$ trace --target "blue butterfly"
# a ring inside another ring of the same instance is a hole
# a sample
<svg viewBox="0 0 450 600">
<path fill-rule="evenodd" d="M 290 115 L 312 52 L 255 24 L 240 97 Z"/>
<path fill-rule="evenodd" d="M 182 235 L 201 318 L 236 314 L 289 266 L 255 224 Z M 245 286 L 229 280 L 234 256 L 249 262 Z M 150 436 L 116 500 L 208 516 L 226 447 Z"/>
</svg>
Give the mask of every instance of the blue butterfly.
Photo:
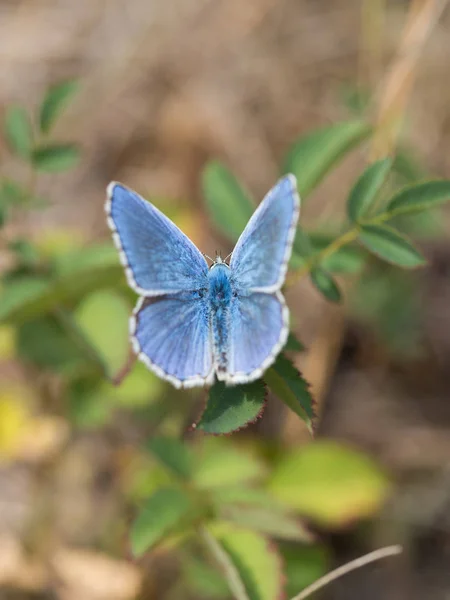
<svg viewBox="0 0 450 600">
<path fill-rule="evenodd" d="M 287 340 L 289 312 L 280 289 L 284 282 L 299 215 L 300 202 L 294 175 L 287 175 L 281 179 L 265 197 L 254 213 L 237 243 L 228 264 L 218 255 L 210 268 L 202 254 L 180 229 L 155 207 L 137 194 L 119 183 L 113 182 L 109 185 L 106 206 L 107 220 L 130 286 L 140 297 L 130 319 L 130 332 L 133 350 L 149 369 L 178 388 L 210 385 L 216 378 L 230 385 L 245 383 L 258 379 L 273 362 Z"/>
</svg>

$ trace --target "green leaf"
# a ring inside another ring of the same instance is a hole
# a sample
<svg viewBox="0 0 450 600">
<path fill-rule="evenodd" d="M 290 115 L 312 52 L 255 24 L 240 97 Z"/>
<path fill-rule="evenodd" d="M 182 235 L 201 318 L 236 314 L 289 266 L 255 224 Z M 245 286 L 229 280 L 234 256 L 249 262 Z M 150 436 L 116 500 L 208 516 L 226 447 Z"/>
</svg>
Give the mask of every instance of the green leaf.
<svg viewBox="0 0 450 600">
<path fill-rule="evenodd" d="M 156 491 L 147 501 L 131 528 L 131 546 L 133 554 L 137 557 L 142 555 L 165 537 L 174 531 L 181 523 L 187 519 L 192 510 L 192 505 L 188 496 L 181 490 L 174 488 L 163 488 Z"/>
<path fill-rule="evenodd" d="M 392 170 L 404 183 L 410 184 L 428 178 L 428 173 L 418 158 L 412 151 L 410 147 L 400 146 L 398 149 L 393 161 Z"/>
<path fill-rule="evenodd" d="M 291 332 L 290 332 L 285 346 L 284 349 L 285 351 L 296 352 L 301 352 L 305 350 L 305 347 L 301 341 Z"/>
<path fill-rule="evenodd" d="M 17 346 L 18 352 L 21 358 L 32 363 L 41 368 L 50 368 L 57 371 L 62 371 L 76 364 L 81 364 L 85 359 L 79 348 L 67 334 L 58 321 L 53 316 L 47 315 L 22 324 L 18 329 L 17 338 Z"/>
<path fill-rule="evenodd" d="M 301 418 L 305 421 L 309 429 L 312 430 L 312 421 L 314 417 L 313 400 L 309 390 L 309 385 L 302 377 L 291 361 L 281 353 L 277 358 L 273 366 L 266 372 L 264 377 L 267 384 L 273 393 Z"/>
<path fill-rule="evenodd" d="M 195 598 L 204 598 L 208 600 L 225 600 L 229 599 L 229 590 L 225 579 L 222 574 L 218 572 L 218 570 L 195 558 L 190 554 L 183 557 L 183 574 L 188 588 L 193 593 Z"/>
<path fill-rule="evenodd" d="M 33 151 L 32 158 L 32 162 L 37 170 L 45 172 L 58 172 L 67 170 L 76 166 L 80 158 L 80 152 L 78 148 L 70 144 L 56 144 L 52 145 L 40 146 Z"/>
<path fill-rule="evenodd" d="M 130 312 L 130 308 L 120 295 L 111 290 L 103 290 L 89 294 L 77 308 L 74 316 L 75 321 L 87 340 L 100 358 L 107 373 L 112 377 L 126 364 L 129 354 L 129 335 L 128 324 Z"/>
<path fill-rule="evenodd" d="M 321 266 L 327 271 L 331 273 L 337 273 L 350 274 L 360 272 L 366 263 L 367 259 L 367 254 L 360 246 L 353 244 L 348 244 L 341 247 L 321 261 Z M 312 248 L 312 255 L 316 254 L 324 249 L 328 246 L 339 236 L 338 232 L 329 233 L 319 232 L 310 232 L 310 237 Z"/>
<path fill-rule="evenodd" d="M 356 182 L 350 193 L 347 203 L 347 211 L 350 221 L 356 222 L 368 213 L 382 186 L 392 165 L 392 161 L 389 157 L 375 162 L 367 167 L 363 173 Z"/>
<path fill-rule="evenodd" d="M 284 572 L 287 579 L 287 597 L 291 598 L 323 576 L 328 570 L 329 558 L 327 550 L 323 544 L 319 545 L 311 545 L 307 546 L 298 544 L 282 544 L 280 549 L 282 554 L 284 566 Z"/>
<path fill-rule="evenodd" d="M 17 238 L 8 244 L 9 249 L 13 251 L 16 255 L 17 259 L 21 265 L 32 266 L 36 265 L 39 261 L 39 254 L 38 249 L 29 241 L 21 238 Z"/>
<path fill-rule="evenodd" d="M 159 462 L 171 472 L 182 479 L 189 480 L 192 473 L 192 458 L 190 450 L 183 442 L 178 439 L 160 436 L 155 436 L 147 442 L 146 447 L 158 460 Z"/>
<path fill-rule="evenodd" d="M 299 518 L 294 516 L 279 506 L 275 507 L 273 501 L 265 506 L 248 506 L 224 505 L 218 508 L 217 512 L 219 517 L 236 525 L 250 529 L 277 538 L 287 540 L 306 542 L 311 541 L 311 535 L 307 530 Z"/>
<path fill-rule="evenodd" d="M 386 213 L 388 213 L 390 218 L 397 215 L 402 214 L 422 211 L 434 208 L 449 200 L 450 200 L 450 180 L 437 180 L 415 185 L 405 188 L 396 194 L 389 202 L 386 208 Z"/>
<path fill-rule="evenodd" d="M 354 121 L 342 122 L 316 130 L 300 138 L 290 149 L 285 159 L 283 169 L 283 173 L 293 173 L 297 178 L 298 189 L 302 198 L 308 195 L 320 182 L 331 169 L 336 164 L 349 152 L 370 135 L 371 131 L 371 126 L 364 122 L 356 120 Z"/>
<path fill-rule="evenodd" d="M 236 242 L 254 211 L 254 206 L 249 196 L 235 177 L 223 164 L 217 161 L 210 161 L 203 170 L 202 179 L 203 193 L 205 198 L 208 211 L 216 228 L 231 240 Z"/>
<path fill-rule="evenodd" d="M 337 284 L 334 280 L 329 273 L 327 273 L 324 269 L 320 267 L 316 267 L 311 271 L 310 276 L 312 282 L 317 289 L 327 299 L 332 302 L 339 303 L 341 302 L 341 293 Z"/>
<path fill-rule="evenodd" d="M 6 178 L 2 180 L 0 187 L 0 204 L 7 205 L 15 205 L 24 204 L 29 198 L 28 194 L 19 184 L 14 181 Z"/>
<path fill-rule="evenodd" d="M 246 597 L 250 600 L 272 600 L 282 597 L 284 584 L 282 570 L 281 558 L 276 547 L 272 544 L 261 534 L 244 530 L 236 529 L 217 535 L 217 539 L 221 547 L 229 558 L 236 569 L 245 590 Z"/>
<path fill-rule="evenodd" d="M 78 89 L 78 82 L 73 80 L 69 80 L 53 86 L 48 90 L 41 105 L 39 118 L 40 128 L 43 133 L 48 133 L 53 125 L 56 119 L 65 107 L 71 97 Z"/>
<path fill-rule="evenodd" d="M 273 472 L 269 487 L 274 496 L 289 507 L 325 526 L 345 525 L 357 519 L 368 517 L 378 510 L 386 498 L 388 490 L 388 480 L 376 463 L 363 454 L 332 441 L 321 440 L 296 449 L 284 456 Z"/>
<path fill-rule="evenodd" d="M 5 224 L 7 217 L 7 209 L 4 203 L 1 202 L 1 198 L 0 200 L 0 229 Z"/>
<path fill-rule="evenodd" d="M 57 278 L 53 279 L 38 277 L 24 276 L 14 279 L 2 292 L 0 307 L 0 323 L 6 321 L 17 324 L 26 320 L 51 311 L 65 303 L 74 303 L 93 290 L 97 290 L 124 282 L 123 268 L 119 262 L 117 253 L 112 245 L 108 245 L 108 252 L 102 252 L 99 246 L 87 247 L 80 252 L 80 259 L 78 263 L 76 253 L 71 253 L 70 260 L 62 260 L 61 268 L 57 268 Z"/>
<path fill-rule="evenodd" d="M 26 111 L 22 106 L 15 105 L 8 108 L 5 116 L 4 125 L 4 131 L 6 139 L 12 151 L 22 158 L 28 158 L 30 155 L 32 144 L 32 130 L 28 115 Z"/>
<path fill-rule="evenodd" d="M 196 487 L 203 489 L 212 490 L 226 486 L 235 485 L 261 480 L 265 473 L 265 467 L 260 458 L 251 453 L 249 449 L 233 446 L 227 441 L 220 438 L 207 438 L 202 445 L 201 452 L 194 469 L 193 478 Z"/>
<path fill-rule="evenodd" d="M 222 382 L 215 383 L 210 390 L 206 407 L 198 422 L 196 427 L 208 433 L 219 434 L 230 433 L 242 428 L 255 421 L 261 416 L 265 405 L 265 387 L 263 381 L 259 380 L 249 384 L 229 387 Z"/>
<path fill-rule="evenodd" d="M 383 225 L 365 225 L 361 227 L 359 238 L 362 244 L 369 250 L 380 258 L 393 264 L 406 268 L 414 268 L 426 264 L 426 260 L 423 256 L 413 245 L 409 240 L 393 228 Z"/>
</svg>

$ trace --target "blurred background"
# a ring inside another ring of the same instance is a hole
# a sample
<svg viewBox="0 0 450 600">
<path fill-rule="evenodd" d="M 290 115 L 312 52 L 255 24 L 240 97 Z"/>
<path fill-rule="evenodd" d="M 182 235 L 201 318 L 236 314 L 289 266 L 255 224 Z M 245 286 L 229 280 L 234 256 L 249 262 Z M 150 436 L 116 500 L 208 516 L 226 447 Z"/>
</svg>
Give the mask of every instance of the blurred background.
<svg viewBox="0 0 450 600">
<path fill-rule="evenodd" d="M 130 1 L 2 0 L 0 4 L 0 112 L 19 105 L 35 116 L 49 87 L 62 81 L 75 81 L 76 89 L 51 131 L 52 143 L 73 144 L 64 159 L 71 170 L 51 163 L 31 170 L 8 146 L 8 135 L 0 139 L 3 194 L 23 194 L 0 231 L 0 515 L 0 599 L 102 600 L 228 598 L 226 587 L 195 549 L 165 544 L 138 560 L 130 558 L 128 531 L 137 508 L 150 493 L 167 482 L 168 475 L 142 446 L 156 432 L 185 439 L 196 454 L 202 481 L 215 486 L 222 476 L 233 482 L 270 480 L 275 463 L 310 441 L 304 423 L 272 397 L 260 422 L 228 438 L 209 438 L 188 431 L 205 401 L 200 391 L 176 392 L 137 364 L 119 388 L 109 384 L 85 337 L 107 358 L 109 375 L 114 375 L 128 362 L 127 318 L 136 298 L 127 288 L 107 230 L 103 208 L 106 184 L 117 179 L 149 198 L 184 230 L 202 251 L 212 255 L 217 247 L 226 255 L 233 245 L 214 228 L 205 209 L 200 179 L 207 160 L 221 159 L 258 201 L 278 178 L 282 159 L 293 141 L 315 128 L 355 118 L 375 119 L 389 92 L 389 74 L 401 61 L 402 42 L 428 28 L 409 73 L 396 173 L 398 184 L 430 177 L 450 178 L 450 12 L 445 2 L 386 0 L 270 0 Z M 317 436 L 341 441 L 371 457 L 390 481 L 389 498 L 341 515 L 304 521 L 304 543 L 288 541 L 281 546 L 291 595 L 334 566 L 382 544 L 401 542 L 405 549 L 402 557 L 355 573 L 324 590 L 323 599 L 450 598 L 450 220 L 446 209 L 404 224 L 429 259 L 427 268 L 405 273 L 375 261 L 357 277 L 337 276 L 346 297 L 342 305 L 327 303 L 305 278 L 287 291 L 295 331 L 308 349 L 294 358 L 316 398 Z M 301 221 L 307 230 L 329 233 L 342 227 L 348 190 L 368 160 L 369 144 L 358 147 L 331 172 L 304 207 Z M 65 279 L 64 287 L 45 287 L 50 271 Z M 236 473 L 242 460 L 249 469 Z"/>
</svg>

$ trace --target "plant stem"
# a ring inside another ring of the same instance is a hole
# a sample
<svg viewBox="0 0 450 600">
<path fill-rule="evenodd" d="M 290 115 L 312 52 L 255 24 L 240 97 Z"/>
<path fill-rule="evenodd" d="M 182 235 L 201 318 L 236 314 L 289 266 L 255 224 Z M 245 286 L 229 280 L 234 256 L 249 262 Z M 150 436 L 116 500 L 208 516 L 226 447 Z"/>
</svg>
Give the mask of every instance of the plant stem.
<svg viewBox="0 0 450 600">
<path fill-rule="evenodd" d="M 402 547 L 398 545 L 393 545 L 376 550 L 354 560 L 330 572 L 316 581 L 290 600 L 304 600 L 320 589 L 324 587 L 333 581 L 352 571 L 362 567 L 372 562 L 388 557 L 400 554 L 402 551 Z"/>
<path fill-rule="evenodd" d="M 218 542 L 205 527 L 201 527 L 199 530 L 200 535 L 205 545 L 216 561 L 226 579 L 235 600 L 249 600 L 243 583 L 237 570 L 228 555 Z"/>
</svg>

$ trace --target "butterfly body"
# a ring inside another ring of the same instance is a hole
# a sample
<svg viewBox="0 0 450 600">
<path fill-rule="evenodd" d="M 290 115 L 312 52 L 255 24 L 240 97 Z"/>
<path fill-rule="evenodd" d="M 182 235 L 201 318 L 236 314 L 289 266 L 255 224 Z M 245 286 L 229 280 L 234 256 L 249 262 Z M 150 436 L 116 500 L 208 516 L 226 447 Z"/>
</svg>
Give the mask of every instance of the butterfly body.
<svg viewBox="0 0 450 600">
<path fill-rule="evenodd" d="M 183 233 L 155 207 L 121 184 L 113 183 L 109 186 L 106 208 L 109 224 L 131 287 L 141 296 L 130 320 L 130 333 L 134 351 L 148 368 L 177 387 L 191 387 L 211 384 L 216 377 L 228 384 L 246 383 L 257 379 L 274 360 L 286 341 L 288 333 L 288 310 L 280 290 L 285 278 L 299 212 L 299 201 L 293 176 L 285 176 L 268 194 L 255 212 L 237 243 L 228 266 L 219 255 L 209 269 L 204 257 Z"/>
</svg>

